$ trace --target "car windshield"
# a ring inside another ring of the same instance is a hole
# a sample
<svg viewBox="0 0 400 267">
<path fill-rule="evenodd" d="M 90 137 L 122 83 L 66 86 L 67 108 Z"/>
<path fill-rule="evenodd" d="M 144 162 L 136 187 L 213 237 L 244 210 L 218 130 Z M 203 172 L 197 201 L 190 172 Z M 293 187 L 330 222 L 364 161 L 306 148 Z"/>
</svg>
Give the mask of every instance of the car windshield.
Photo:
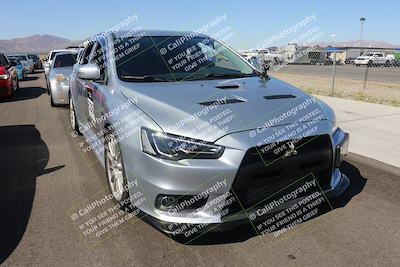
<svg viewBox="0 0 400 267">
<path fill-rule="evenodd" d="M 118 77 L 123 81 L 142 82 L 173 81 L 194 80 L 238 78 L 252 76 L 256 76 L 254 70 L 230 49 L 216 40 L 206 37 L 174 36 L 148 36 L 140 38 L 134 37 L 120 39 L 114 38 L 114 47 L 116 51 L 116 64 Z"/>
<path fill-rule="evenodd" d="M 76 62 L 76 55 L 74 54 L 60 54 L 59 56 L 58 54 L 53 65 L 54 68 L 69 67 L 73 66 Z"/>
<path fill-rule="evenodd" d="M 24 61 L 28 60 L 26 56 L 22 55 L 13 55 L 11 56 L 10 57 L 23 61 Z"/>
<path fill-rule="evenodd" d="M 66 52 L 59 51 L 57 52 L 51 52 L 50 56 L 50 60 L 53 60 L 56 55 L 60 53 L 64 53 Z"/>
<path fill-rule="evenodd" d="M 16 65 L 21 65 L 21 62 L 17 59 L 11 59 L 10 62 L 11 64 L 11 62 L 15 64 Z"/>
</svg>

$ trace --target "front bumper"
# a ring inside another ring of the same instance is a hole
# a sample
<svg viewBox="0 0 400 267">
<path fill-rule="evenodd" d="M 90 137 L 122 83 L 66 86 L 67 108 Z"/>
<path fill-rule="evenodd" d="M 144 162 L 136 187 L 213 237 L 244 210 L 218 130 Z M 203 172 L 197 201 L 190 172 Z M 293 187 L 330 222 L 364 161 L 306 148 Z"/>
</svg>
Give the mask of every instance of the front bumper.
<svg viewBox="0 0 400 267">
<path fill-rule="evenodd" d="M 361 65 L 367 65 L 368 64 L 370 60 L 354 60 L 354 64 Z"/>
<path fill-rule="evenodd" d="M 249 226 L 250 228 L 252 222 L 248 215 L 250 213 L 255 211 L 253 210 L 247 210 L 247 211 L 232 217 L 232 220 L 225 220 L 220 223 L 198 224 L 192 224 L 191 227 L 201 229 L 195 232 L 199 234 L 205 233 L 209 233 L 222 232 L 229 231 L 242 226 Z M 180 232 L 176 230 L 183 227 L 188 224 L 182 223 L 171 223 L 171 222 L 158 219 L 147 214 L 142 215 L 142 219 L 158 230 L 171 236 L 172 237 L 177 237 L 184 236 L 186 232 Z M 338 178 L 338 183 L 334 189 L 330 190 L 324 192 L 327 198 L 331 199 L 339 197 L 343 194 L 350 185 L 350 181 L 348 177 L 344 174 L 337 172 Z M 283 210 L 283 209 L 273 209 L 275 210 L 269 214 L 273 215 Z M 297 199 L 293 201 L 288 203 L 285 208 L 293 204 L 301 199 Z M 186 240 L 189 241 L 190 239 Z"/>
<path fill-rule="evenodd" d="M 0 97 L 6 97 L 11 95 L 12 93 L 12 88 L 10 84 L 11 83 L 9 79 L 5 80 L 0 80 Z"/>
<path fill-rule="evenodd" d="M 69 104 L 69 84 L 60 84 L 55 81 L 55 79 L 52 79 L 50 82 L 50 92 L 52 96 L 53 100 L 53 101 L 55 104 L 64 105 Z"/>
<path fill-rule="evenodd" d="M 223 205 L 215 209 L 179 209 L 172 212 L 161 209 L 156 202 L 160 196 L 195 196 L 207 191 L 207 197 L 204 206 L 224 203 L 229 197 L 228 193 L 232 192 L 235 183 L 238 179 L 238 173 L 245 156 L 251 146 L 225 145 L 225 152 L 219 159 L 207 160 L 192 160 L 170 161 L 156 158 L 128 145 L 123 145 L 121 149 L 124 156 L 125 168 L 128 178 L 128 183 L 140 185 L 130 187 L 129 192 L 131 196 L 140 194 L 146 196 L 146 200 L 136 207 L 147 216 L 145 216 L 152 225 L 165 232 L 174 233 L 170 225 L 189 224 L 196 224 L 207 225 L 201 228 L 203 232 L 215 228 L 221 230 L 229 229 L 241 224 L 248 223 L 249 220 L 245 212 L 241 212 L 234 216 L 227 217 L 222 213 L 224 209 Z M 330 152 L 327 157 L 330 179 L 321 190 L 329 197 L 338 197 L 345 191 L 349 184 L 349 179 L 337 169 L 336 159 L 342 160 L 341 156 L 337 158 L 338 147 L 348 142 L 348 134 L 339 129 L 329 138 Z M 327 135 L 327 129 L 331 129 L 332 125 L 328 122 L 321 122 L 321 135 Z M 226 144 L 234 144 L 236 139 L 231 134 Z M 342 150 L 341 152 L 344 156 L 348 151 Z M 247 135 L 247 133 L 239 133 L 236 135 Z M 241 210 L 249 211 L 252 207 Z M 221 225 L 225 227 L 215 227 Z M 266 194 L 265 198 L 270 197 Z"/>
</svg>

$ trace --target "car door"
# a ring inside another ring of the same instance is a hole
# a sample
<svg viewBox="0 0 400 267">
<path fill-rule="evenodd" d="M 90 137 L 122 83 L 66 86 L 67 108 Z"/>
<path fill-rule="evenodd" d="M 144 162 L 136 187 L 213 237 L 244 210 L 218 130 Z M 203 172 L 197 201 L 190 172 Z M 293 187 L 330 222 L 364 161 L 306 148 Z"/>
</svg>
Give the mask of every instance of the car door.
<svg viewBox="0 0 400 267">
<path fill-rule="evenodd" d="M 90 122 L 89 117 L 88 107 L 87 100 L 88 91 L 90 91 L 90 81 L 84 80 L 74 76 L 75 80 L 74 89 L 75 90 L 74 95 L 76 114 L 78 121 L 83 124 L 86 125 Z M 92 53 L 93 48 L 93 44 L 86 46 L 83 57 L 81 59 L 78 63 L 80 65 L 85 65 L 89 63 L 89 59 Z"/>
<path fill-rule="evenodd" d="M 105 41 L 102 39 L 97 42 L 93 48 L 92 56 L 89 60 L 90 64 L 96 64 L 100 69 L 100 79 L 94 81 L 90 81 L 89 80 L 90 84 L 87 88 L 87 94 L 88 114 L 93 126 L 93 129 L 97 132 L 102 130 L 104 122 L 102 119 L 107 111 L 105 105 L 105 95 L 108 91 L 107 86 L 107 79 L 108 69 L 106 64 L 105 49 L 106 48 Z"/>
</svg>

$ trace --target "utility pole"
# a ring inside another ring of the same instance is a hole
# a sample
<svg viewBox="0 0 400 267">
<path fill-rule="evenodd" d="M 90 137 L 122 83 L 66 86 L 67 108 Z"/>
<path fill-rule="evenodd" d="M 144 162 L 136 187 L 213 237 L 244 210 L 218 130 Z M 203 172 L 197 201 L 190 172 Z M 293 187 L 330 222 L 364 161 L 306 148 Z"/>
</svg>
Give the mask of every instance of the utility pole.
<svg viewBox="0 0 400 267">
<path fill-rule="evenodd" d="M 360 28 L 360 48 L 362 45 L 363 38 L 364 22 L 366 19 L 365 17 L 364 17 L 362 17 L 358 20 L 360 20 L 360 25 L 361 23 Z"/>
</svg>

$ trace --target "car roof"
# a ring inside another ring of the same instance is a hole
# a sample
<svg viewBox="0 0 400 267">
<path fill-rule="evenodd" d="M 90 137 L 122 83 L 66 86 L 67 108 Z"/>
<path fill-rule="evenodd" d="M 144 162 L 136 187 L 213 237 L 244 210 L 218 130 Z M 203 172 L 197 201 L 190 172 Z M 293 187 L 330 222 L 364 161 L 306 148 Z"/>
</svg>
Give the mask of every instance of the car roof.
<svg viewBox="0 0 400 267">
<path fill-rule="evenodd" d="M 67 55 L 72 54 L 70 55 L 75 55 L 79 52 L 75 51 L 66 51 L 64 52 L 60 52 L 55 55 L 55 58 L 62 55 Z"/>
<path fill-rule="evenodd" d="M 191 31 L 181 31 L 161 30 L 143 30 L 135 31 L 123 30 L 119 30 L 121 31 L 116 31 L 112 32 L 115 37 L 130 36 L 134 37 L 135 36 L 178 36 L 191 35 L 201 37 L 207 37 L 209 36 L 199 33 L 198 33 Z M 101 34 L 102 33 L 98 34 L 101 35 Z"/>
<path fill-rule="evenodd" d="M 50 53 L 57 52 L 63 52 L 76 51 L 76 49 L 60 49 L 58 50 L 51 50 Z"/>
</svg>

